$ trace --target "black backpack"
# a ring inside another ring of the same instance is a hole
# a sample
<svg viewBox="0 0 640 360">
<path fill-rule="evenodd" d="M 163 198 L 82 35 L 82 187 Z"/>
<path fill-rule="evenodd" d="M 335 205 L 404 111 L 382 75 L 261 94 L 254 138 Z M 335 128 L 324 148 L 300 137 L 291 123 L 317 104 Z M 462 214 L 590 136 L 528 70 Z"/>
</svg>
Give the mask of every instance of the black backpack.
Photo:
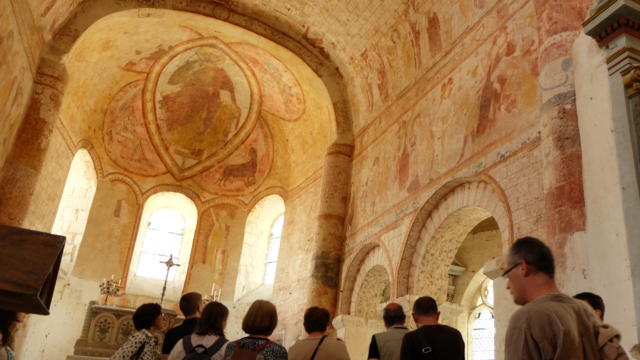
<svg viewBox="0 0 640 360">
<path fill-rule="evenodd" d="M 182 360 L 210 360 L 213 355 L 216 354 L 227 341 L 224 337 L 220 337 L 208 348 L 201 344 L 194 346 L 191 341 L 191 335 L 186 335 L 188 336 L 183 337 L 183 345 L 186 355 Z"/>
</svg>

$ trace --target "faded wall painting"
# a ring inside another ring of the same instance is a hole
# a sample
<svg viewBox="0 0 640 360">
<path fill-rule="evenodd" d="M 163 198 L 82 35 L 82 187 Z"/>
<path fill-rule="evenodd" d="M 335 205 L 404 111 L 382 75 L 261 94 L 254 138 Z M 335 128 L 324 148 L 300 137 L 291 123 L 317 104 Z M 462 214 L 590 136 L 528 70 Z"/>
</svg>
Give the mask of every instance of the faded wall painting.
<svg viewBox="0 0 640 360">
<path fill-rule="evenodd" d="M 154 148 L 145 126 L 143 116 L 142 91 L 144 87 L 144 80 L 137 80 L 122 87 L 112 98 L 107 110 L 104 120 L 104 129 L 103 133 L 105 148 L 108 156 L 122 168 L 133 173 L 145 176 L 156 176 L 168 172 Z"/>
<path fill-rule="evenodd" d="M 262 98 L 262 108 L 266 112 L 287 121 L 296 121 L 303 115 L 305 110 L 304 95 L 296 77 L 288 68 L 287 66 L 267 51 L 251 44 L 241 43 L 234 43 L 229 45 L 246 61 L 253 70 L 259 80 Z"/>
<path fill-rule="evenodd" d="M 359 131 L 371 118 L 372 112 L 379 110 L 408 85 L 415 81 L 423 71 L 435 65 L 445 53 L 445 49 L 449 48 L 458 38 L 464 36 L 471 24 L 480 19 L 496 0 L 461 1 L 453 3 L 441 1 L 430 2 L 410 0 L 400 13 L 393 19 L 385 30 L 372 34 L 372 40 L 365 48 L 350 57 L 349 63 L 360 76 L 355 79 L 357 89 L 355 93 L 361 105 L 362 116 L 356 117 L 355 129 Z"/>
<path fill-rule="evenodd" d="M 9 152 L 11 144 L 17 130 L 19 123 L 23 116 L 31 86 L 32 79 L 27 58 L 22 45 L 18 27 L 16 23 L 11 4 L 9 0 L 0 0 L 0 60 L 0 105 L 0 165 L 4 163 L 5 159 Z"/>
<path fill-rule="evenodd" d="M 273 141 L 269 126 L 261 114 L 268 115 L 271 119 L 295 122 L 306 112 L 303 92 L 295 76 L 282 62 L 265 50 L 247 43 L 233 43 L 229 46 L 217 37 L 199 37 L 168 46 L 158 46 L 154 51 L 120 65 L 120 69 L 126 73 L 145 75 L 144 79 L 136 80 L 121 87 L 111 98 L 104 120 L 103 137 L 106 153 L 121 168 L 141 176 L 158 176 L 169 172 L 177 179 L 193 179 L 202 190 L 217 194 L 241 194 L 256 188 L 268 175 L 273 162 Z"/>
<path fill-rule="evenodd" d="M 365 219 L 371 219 L 402 199 L 409 196 L 450 171 L 463 166 L 465 161 L 486 151 L 492 147 L 537 124 L 538 103 L 537 62 L 538 36 L 535 30 L 535 13 L 530 5 L 519 11 L 507 26 L 496 27 L 481 47 L 464 57 L 454 72 L 442 80 L 432 82 L 414 104 L 393 121 L 376 123 L 381 128 L 370 128 L 366 130 L 378 133 L 379 137 L 367 144 L 354 161 L 354 174 L 353 215 L 352 225 L 357 229 Z M 394 164 L 392 176 L 383 176 L 389 170 L 381 164 Z"/>
<path fill-rule="evenodd" d="M 173 47 L 155 62 L 148 73 L 144 91 L 144 102 L 145 122 L 153 144 L 174 176 L 180 179 L 194 175 L 215 164 L 229 155 L 249 136 L 253 129 L 258 116 L 260 96 L 255 78 L 247 66 L 220 40 L 214 37 L 209 37 L 184 42 Z"/>
</svg>

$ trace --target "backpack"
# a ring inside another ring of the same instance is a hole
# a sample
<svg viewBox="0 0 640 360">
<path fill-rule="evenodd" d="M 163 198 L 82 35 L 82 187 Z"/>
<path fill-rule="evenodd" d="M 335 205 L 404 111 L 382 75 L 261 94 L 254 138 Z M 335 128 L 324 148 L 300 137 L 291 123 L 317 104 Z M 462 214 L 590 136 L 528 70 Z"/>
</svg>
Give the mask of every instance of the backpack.
<svg viewBox="0 0 640 360">
<path fill-rule="evenodd" d="M 619 332 L 610 325 L 602 323 L 599 327 L 598 332 L 597 341 L 599 353 L 599 358 L 602 360 L 628 360 L 629 358 L 620 344 L 621 337 Z"/>
<path fill-rule="evenodd" d="M 272 343 L 272 341 L 268 340 L 266 342 L 254 349 L 245 349 L 240 346 L 240 339 L 234 342 L 236 348 L 232 356 L 227 360 L 253 360 L 257 359 L 259 353 L 263 351 L 266 347 Z"/>
<path fill-rule="evenodd" d="M 201 344 L 194 346 L 191 341 L 191 335 L 186 335 L 188 336 L 183 337 L 183 345 L 186 355 L 182 360 L 210 360 L 213 355 L 216 354 L 227 341 L 224 337 L 220 337 L 208 348 Z"/>
</svg>

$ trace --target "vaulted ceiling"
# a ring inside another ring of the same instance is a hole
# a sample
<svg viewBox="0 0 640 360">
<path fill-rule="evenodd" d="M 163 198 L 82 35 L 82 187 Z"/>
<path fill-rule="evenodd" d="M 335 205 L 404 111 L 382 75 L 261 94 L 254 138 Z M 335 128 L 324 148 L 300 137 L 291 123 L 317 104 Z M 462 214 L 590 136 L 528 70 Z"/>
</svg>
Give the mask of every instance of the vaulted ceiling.
<svg viewBox="0 0 640 360">
<path fill-rule="evenodd" d="M 157 7 L 187 10 L 198 13 L 210 13 L 221 19 L 229 18 L 227 11 L 234 11 L 258 20 L 311 48 L 337 67 L 340 74 L 344 77 L 354 118 L 354 130 L 357 134 L 394 98 L 426 71 L 434 66 L 452 44 L 456 43 L 482 16 L 496 7 L 507 7 L 510 2 L 494 0 L 425 1 L 415 0 L 355 0 L 351 1 L 271 0 L 139 0 L 135 1 L 117 0 L 29 0 L 45 41 L 52 38 L 73 13 L 83 17 L 83 11 L 101 7 Z"/>
</svg>

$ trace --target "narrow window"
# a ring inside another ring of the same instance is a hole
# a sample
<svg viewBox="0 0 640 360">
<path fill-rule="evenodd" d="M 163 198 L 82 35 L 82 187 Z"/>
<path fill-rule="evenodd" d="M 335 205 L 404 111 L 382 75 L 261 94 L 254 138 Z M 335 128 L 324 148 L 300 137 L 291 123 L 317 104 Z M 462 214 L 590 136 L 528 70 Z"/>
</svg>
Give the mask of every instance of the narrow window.
<svg viewBox="0 0 640 360">
<path fill-rule="evenodd" d="M 494 296 L 493 281 L 488 279 L 483 282 L 477 297 L 475 309 L 472 311 L 470 320 L 473 355 L 473 360 L 495 360 L 495 328 L 494 305 Z"/>
</svg>

